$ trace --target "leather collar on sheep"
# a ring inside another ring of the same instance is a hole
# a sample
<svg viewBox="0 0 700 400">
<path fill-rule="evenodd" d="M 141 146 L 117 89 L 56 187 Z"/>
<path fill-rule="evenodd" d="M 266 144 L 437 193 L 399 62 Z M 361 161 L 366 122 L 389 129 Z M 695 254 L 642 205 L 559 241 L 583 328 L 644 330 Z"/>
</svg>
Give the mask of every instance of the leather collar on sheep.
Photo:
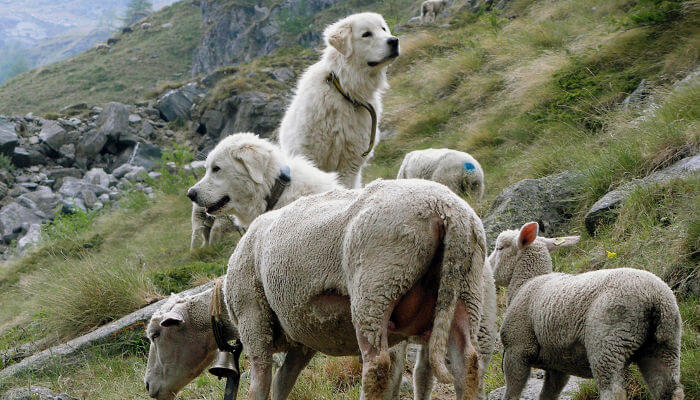
<svg viewBox="0 0 700 400">
<path fill-rule="evenodd" d="M 368 149 L 362 154 L 362 157 L 366 157 L 371 151 L 375 143 L 377 126 L 377 117 L 376 112 L 371 103 L 353 99 L 343 90 L 338 77 L 334 72 L 330 72 L 326 78 L 326 82 L 333 86 L 346 100 L 356 107 L 364 107 L 370 114 L 372 122 L 370 141 Z"/>
<path fill-rule="evenodd" d="M 290 172 L 290 168 L 288 165 L 281 168 L 279 176 L 277 177 L 269 195 L 265 199 L 267 204 L 265 212 L 272 210 L 278 201 L 285 189 L 289 184 L 291 180 Z"/>
</svg>

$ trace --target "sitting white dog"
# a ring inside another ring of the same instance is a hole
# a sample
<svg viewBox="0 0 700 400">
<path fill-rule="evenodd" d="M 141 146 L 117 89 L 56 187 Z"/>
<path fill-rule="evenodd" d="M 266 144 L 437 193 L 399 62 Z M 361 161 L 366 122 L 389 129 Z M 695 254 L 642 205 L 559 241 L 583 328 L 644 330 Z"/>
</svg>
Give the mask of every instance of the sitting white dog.
<svg viewBox="0 0 700 400">
<path fill-rule="evenodd" d="M 379 117 L 382 110 L 381 95 L 387 89 L 386 72 L 388 66 L 399 54 L 399 39 L 390 33 L 388 26 L 381 15 L 374 13 L 362 13 L 349 16 L 327 27 L 323 33 L 327 46 L 320 61 L 310 67 L 299 80 L 295 96 L 282 121 L 279 132 L 280 143 L 283 150 L 292 154 L 304 155 L 325 171 L 338 173 L 340 183 L 349 188 L 359 187 L 361 183 L 361 170 L 378 140 L 376 134 Z"/>
</svg>

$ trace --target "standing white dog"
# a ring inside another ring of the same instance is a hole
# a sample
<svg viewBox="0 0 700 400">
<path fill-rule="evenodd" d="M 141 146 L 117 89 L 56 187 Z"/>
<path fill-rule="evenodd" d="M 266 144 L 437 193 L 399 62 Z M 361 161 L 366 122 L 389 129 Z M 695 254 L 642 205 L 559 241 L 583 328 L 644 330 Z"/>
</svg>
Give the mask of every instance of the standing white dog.
<svg viewBox="0 0 700 400">
<path fill-rule="evenodd" d="M 324 36 L 327 46 L 320 61 L 310 67 L 299 80 L 296 94 L 281 123 L 279 136 L 282 149 L 288 153 L 306 156 L 324 171 L 338 173 L 340 183 L 349 188 L 359 187 L 361 183 L 361 170 L 378 139 L 376 135 L 378 121 L 382 110 L 381 95 L 388 87 L 386 80 L 386 70 L 390 62 L 399 55 L 399 39 L 390 33 L 388 26 L 381 15 L 374 13 L 362 13 L 349 16 L 336 22 L 325 29 Z"/>
</svg>

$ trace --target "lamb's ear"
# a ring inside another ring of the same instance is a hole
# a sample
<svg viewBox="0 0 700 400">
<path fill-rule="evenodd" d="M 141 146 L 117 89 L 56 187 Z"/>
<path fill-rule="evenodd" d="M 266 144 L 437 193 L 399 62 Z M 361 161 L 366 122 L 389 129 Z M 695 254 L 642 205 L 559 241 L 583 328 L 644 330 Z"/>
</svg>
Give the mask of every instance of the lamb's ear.
<svg viewBox="0 0 700 400">
<path fill-rule="evenodd" d="M 182 315 L 178 312 L 172 311 L 168 311 L 162 318 L 160 325 L 163 327 L 167 327 L 171 326 L 180 325 L 184 323 L 184 319 Z"/>
<path fill-rule="evenodd" d="M 545 241 L 547 247 L 550 252 L 558 248 L 565 246 L 570 246 L 576 244 L 580 240 L 580 236 L 566 236 L 568 237 L 548 238 Z"/>
<path fill-rule="evenodd" d="M 236 160 L 242 163 L 248 173 L 253 181 L 259 184 L 264 183 L 264 175 L 267 170 L 268 164 L 271 158 L 266 154 L 261 153 L 261 149 L 247 145 L 231 150 L 231 157 Z"/>
<path fill-rule="evenodd" d="M 522 250 L 523 249 L 533 243 L 537 237 L 539 226 L 537 222 L 529 222 L 521 227 L 518 237 L 518 249 Z"/>
<path fill-rule="evenodd" d="M 352 25 L 347 21 L 341 20 L 327 27 L 324 31 L 324 37 L 328 45 L 334 48 L 344 56 L 346 57 L 350 55 L 352 51 L 351 34 L 352 36 Z"/>
</svg>

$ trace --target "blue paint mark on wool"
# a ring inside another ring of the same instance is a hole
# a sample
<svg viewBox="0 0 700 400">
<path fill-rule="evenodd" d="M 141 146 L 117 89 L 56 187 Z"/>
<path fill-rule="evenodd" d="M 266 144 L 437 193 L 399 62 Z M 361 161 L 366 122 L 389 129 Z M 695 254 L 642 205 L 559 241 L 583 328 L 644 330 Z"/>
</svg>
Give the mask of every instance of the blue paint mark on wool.
<svg viewBox="0 0 700 400">
<path fill-rule="evenodd" d="M 469 162 L 465 162 L 464 165 L 464 169 L 467 171 L 473 171 L 477 168 L 476 167 L 473 163 Z"/>
</svg>

